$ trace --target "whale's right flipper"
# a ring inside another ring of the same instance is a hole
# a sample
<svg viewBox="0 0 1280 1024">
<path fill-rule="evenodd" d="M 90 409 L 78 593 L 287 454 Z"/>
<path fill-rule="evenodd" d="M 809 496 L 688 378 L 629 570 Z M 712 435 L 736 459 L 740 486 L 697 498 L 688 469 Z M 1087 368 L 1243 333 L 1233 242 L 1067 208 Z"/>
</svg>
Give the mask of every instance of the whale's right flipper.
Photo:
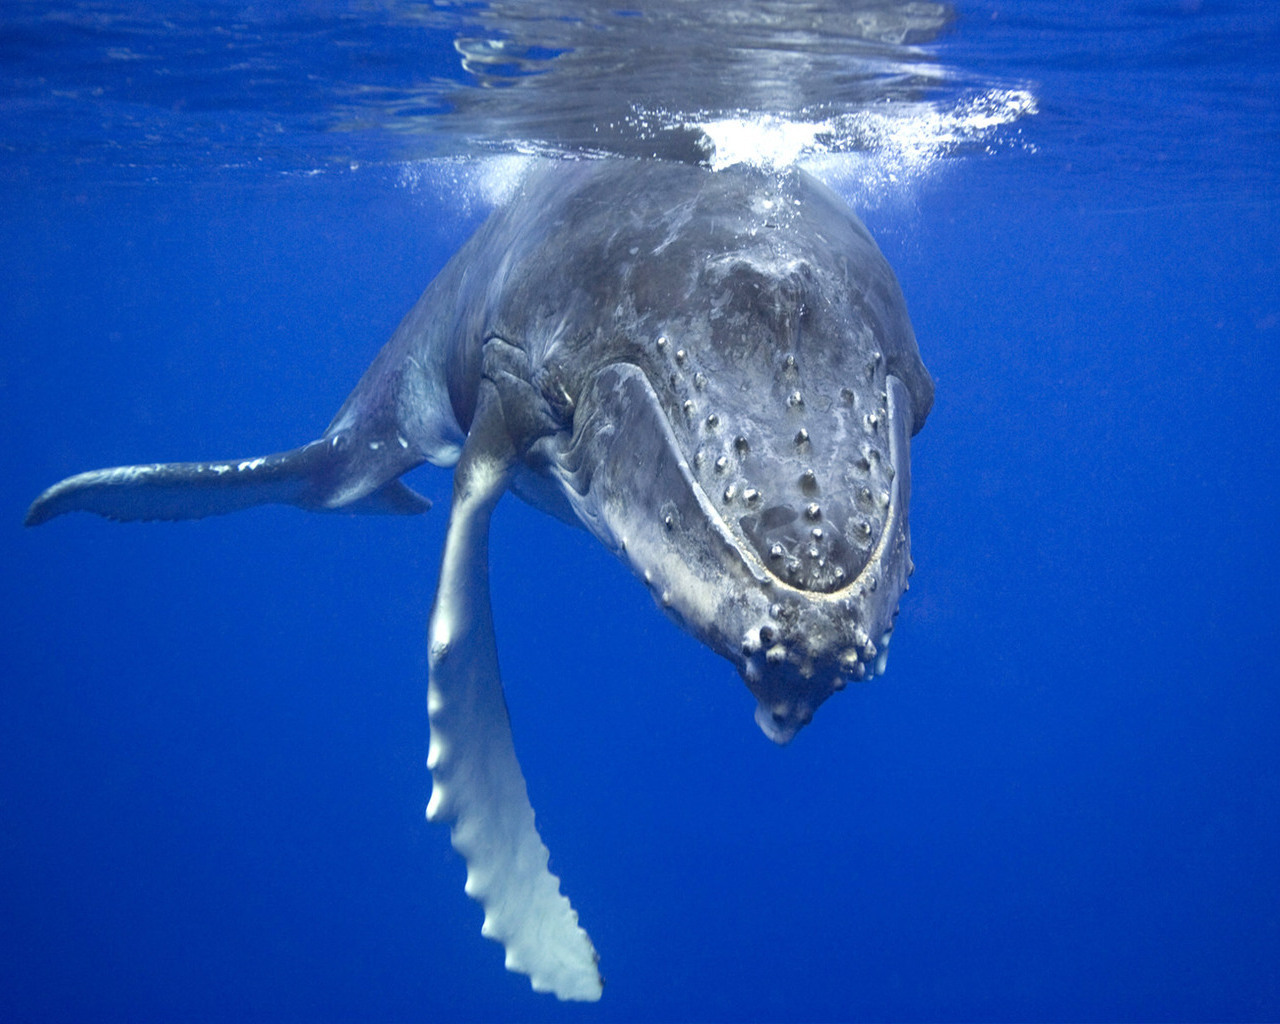
<svg viewBox="0 0 1280 1024">
<path fill-rule="evenodd" d="M 70 511 L 89 511 L 114 520 L 180 520 L 228 513 L 261 504 L 276 503 L 296 505 L 311 510 L 412 514 L 426 511 L 431 504 L 396 478 L 425 460 L 401 446 L 371 457 L 369 444 L 357 460 L 350 437 L 336 433 L 287 452 L 237 460 L 146 464 L 96 470 L 69 477 L 47 489 L 30 506 L 24 523 L 31 527 Z"/>
<path fill-rule="evenodd" d="M 453 502 L 437 592 L 430 623 L 430 675 L 428 705 L 431 728 L 429 761 L 434 787 L 426 814 L 431 821 L 450 821 L 452 842 L 467 864 L 466 892 L 485 907 L 482 934 L 504 944 L 507 969 L 529 975 L 534 990 L 552 992 L 561 999 L 595 1001 L 603 994 L 595 949 L 548 865 L 548 851 L 539 836 L 515 750 L 499 670 L 488 585 L 488 530 L 491 513 L 509 484 L 516 462 L 493 384 L 483 382 L 479 406 L 455 472 Z"/>
</svg>

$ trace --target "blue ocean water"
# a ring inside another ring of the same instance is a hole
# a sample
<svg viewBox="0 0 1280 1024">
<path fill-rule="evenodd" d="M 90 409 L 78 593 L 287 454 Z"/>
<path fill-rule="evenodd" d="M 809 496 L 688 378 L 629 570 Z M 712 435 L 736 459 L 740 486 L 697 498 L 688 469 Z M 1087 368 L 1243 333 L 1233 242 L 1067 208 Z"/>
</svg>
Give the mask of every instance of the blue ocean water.
<svg viewBox="0 0 1280 1024">
<path fill-rule="evenodd" d="M 934 27 L 852 54 L 807 42 L 707 49 L 728 26 L 663 22 L 679 3 L 610 16 L 646 58 L 581 91 L 593 54 L 585 1 L 548 20 L 522 4 L 120 4 L 10 2 L 0 13 L 0 425 L 5 445 L 0 714 L 0 1017 L 9 1020 L 348 1021 L 1273 1020 L 1280 1016 L 1280 677 L 1273 654 L 1280 603 L 1280 14 L 1267 2 L 960 3 Z M 594 130 L 603 149 L 675 152 L 691 120 L 759 153 L 779 142 L 778 123 L 819 125 L 800 152 L 855 204 L 899 276 L 938 402 L 913 446 L 913 576 L 885 677 L 835 696 L 787 749 L 764 740 L 734 669 L 667 622 L 639 583 L 591 538 L 507 498 L 495 518 L 491 557 L 495 611 L 515 738 L 552 862 L 599 950 L 607 990 L 598 1005 L 559 1004 L 503 969 L 444 828 L 426 824 L 425 632 L 447 514 L 450 474 L 426 467 L 410 479 L 437 507 L 421 518 L 314 516 L 280 507 L 181 524 L 117 525 L 83 515 L 24 531 L 27 503 L 60 476 L 99 465 L 273 452 L 317 436 L 400 318 L 532 152 L 573 153 Z M 710 87 L 761 50 L 777 57 L 776 87 L 726 103 Z M 869 73 L 809 80 L 798 70 L 857 57 Z M 682 110 L 652 53 L 687 63 Z M 777 5 L 795 19 L 840 5 Z"/>
</svg>

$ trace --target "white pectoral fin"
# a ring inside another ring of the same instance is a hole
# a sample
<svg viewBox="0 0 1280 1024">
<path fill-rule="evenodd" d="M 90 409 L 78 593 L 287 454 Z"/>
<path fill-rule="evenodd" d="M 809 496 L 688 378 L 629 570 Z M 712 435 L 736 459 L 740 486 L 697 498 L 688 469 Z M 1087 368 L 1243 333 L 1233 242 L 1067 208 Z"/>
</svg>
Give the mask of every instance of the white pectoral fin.
<svg viewBox="0 0 1280 1024">
<path fill-rule="evenodd" d="M 559 881 L 548 869 L 548 850 L 539 837 L 515 750 L 500 677 L 489 596 L 487 557 L 489 516 L 509 481 L 513 456 L 502 440 L 496 405 L 483 399 L 456 471 L 454 498 L 436 598 L 431 618 L 429 704 L 431 740 L 428 764 L 433 776 L 433 790 L 426 814 L 431 821 L 450 821 L 452 843 L 467 862 L 466 892 L 481 903 L 486 913 L 482 933 L 504 945 L 507 969 L 529 975 L 534 990 L 553 993 L 562 1000 L 599 1000 L 602 990 L 596 953 L 567 898 L 559 892 Z"/>
</svg>

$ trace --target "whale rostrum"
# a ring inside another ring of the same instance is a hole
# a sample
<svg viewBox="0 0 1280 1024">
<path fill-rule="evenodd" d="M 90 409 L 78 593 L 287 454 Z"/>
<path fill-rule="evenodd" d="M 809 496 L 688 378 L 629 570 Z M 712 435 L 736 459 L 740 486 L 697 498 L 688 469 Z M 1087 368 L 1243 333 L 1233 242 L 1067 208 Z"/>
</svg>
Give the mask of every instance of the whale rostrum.
<svg viewBox="0 0 1280 1024">
<path fill-rule="evenodd" d="M 73 475 L 39 495 L 26 516 L 30 526 L 78 509 L 119 520 L 189 519 L 275 502 L 321 511 L 412 514 L 430 507 L 398 478 L 423 462 L 454 468 L 452 505 L 429 632 L 430 820 L 450 822 L 453 844 L 467 862 L 466 891 L 484 906 L 484 934 L 504 944 L 507 966 L 562 999 L 596 1000 L 603 990 L 595 950 L 547 864 L 512 739 L 499 673 L 488 581 L 488 521 L 508 489 L 536 507 L 589 531 L 627 563 L 677 625 L 733 663 L 757 701 L 756 720 L 769 739 L 786 744 L 833 691 L 883 672 L 897 610 L 909 576 L 910 439 L 924 423 L 934 397 L 894 274 L 863 225 L 837 196 L 804 171 L 609 159 L 558 162 L 528 177 L 515 200 L 492 215 L 429 285 L 318 440 L 287 452 L 237 460 L 128 466 Z"/>
</svg>

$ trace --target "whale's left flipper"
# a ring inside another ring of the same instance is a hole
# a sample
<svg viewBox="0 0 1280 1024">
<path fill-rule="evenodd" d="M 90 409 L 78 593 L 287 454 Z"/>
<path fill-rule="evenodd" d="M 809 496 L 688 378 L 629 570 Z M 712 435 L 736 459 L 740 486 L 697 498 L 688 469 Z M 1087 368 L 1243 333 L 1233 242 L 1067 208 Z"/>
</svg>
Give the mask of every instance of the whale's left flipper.
<svg viewBox="0 0 1280 1024">
<path fill-rule="evenodd" d="M 30 506 L 24 523 L 31 527 L 70 511 L 89 511 L 114 520 L 180 520 L 228 513 L 261 504 L 293 504 L 310 510 L 410 514 L 426 511 L 431 504 L 396 478 L 425 460 L 402 446 L 371 459 L 368 444 L 357 460 L 350 437 L 337 433 L 284 453 L 227 461 L 144 464 L 96 470 L 69 477 L 47 489 Z"/>
<path fill-rule="evenodd" d="M 524 779 L 516 757 L 499 671 L 488 584 L 488 530 L 491 513 L 509 484 L 517 463 L 494 386 L 487 379 L 481 386 L 479 407 L 454 474 L 454 497 L 429 635 L 431 741 L 428 762 L 434 785 L 426 816 L 432 821 L 450 821 L 452 841 L 467 863 L 466 892 L 485 907 L 483 934 L 504 944 L 508 969 L 528 975 L 535 991 L 550 991 L 563 1000 L 597 1001 L 603 992 L 596 951 L 548 865 L 548 850 L 537 833 Z"/>
</svg>

